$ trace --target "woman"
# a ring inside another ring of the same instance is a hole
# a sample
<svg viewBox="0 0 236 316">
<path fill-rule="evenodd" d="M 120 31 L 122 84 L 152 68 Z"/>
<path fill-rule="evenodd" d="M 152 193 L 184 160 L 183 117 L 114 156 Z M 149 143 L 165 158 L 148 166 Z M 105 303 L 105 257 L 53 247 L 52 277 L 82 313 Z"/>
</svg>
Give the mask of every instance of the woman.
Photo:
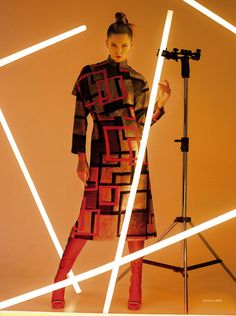
<svg viewBox="0 0 236 316">
<path fill-rule="evenodd" d="M 106 44 L 109 54 L 108 59 L 102 62 L 84 67 L 81 72 L 74 86 L 73 93 L 76 97 L 76 104 L 74 120 L 72 147 L 72 153 L 78 154 L 78 161 L 77 172 L 85 187 L 83 199 L 79 217 L 72 229 L 54 281 L 57 282 L 63 280 L 72 267 L 74 262 L 81 251 L 87 240 L 109 240 L 119 237 L 134 173 L 135 164 L 149 100 L 149 91 L 147 83 L 144 77 L 127 65 L 128 54 L 133 43 L 133 25 L 129 23 L 124 14 L 119 12 L 115 14 L 116 22 L 108 27 Z M 128 247 L 130 252 L 134 252 L 144 247 L 144 242 L 147 238 L 156 236 L 153 208 L 150 185 L 147 157 L 145 157 L 127 236 Z M 131 262 L 131 283 L 129 292 L 128 309 L 137 310 L 141 305 L 142 258 Z M 170 94 L 170 89 L 167 80 L 164 84 L 160 84 L 160 93 L 153 117 L 152 123 L 156 122 L 164 113 L 164 105 Z M 85 152 L 87 121 L 88 113 L 92 116 L 94 125 L 92 134 L 90 166 L 87 161 Z M 52 308 L 63 308 L 65 304 L 64 299 L 64 289 L 53 291 L 52 298 Z"/>
</svg>

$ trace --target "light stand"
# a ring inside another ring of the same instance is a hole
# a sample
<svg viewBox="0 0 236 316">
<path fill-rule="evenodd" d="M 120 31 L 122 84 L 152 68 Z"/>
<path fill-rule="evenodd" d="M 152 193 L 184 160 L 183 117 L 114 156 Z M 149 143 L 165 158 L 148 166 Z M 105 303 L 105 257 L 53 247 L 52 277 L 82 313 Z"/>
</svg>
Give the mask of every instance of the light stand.
<svg viewBox="0 0 236 316">
<path fill-rule="evenodd" d="M 186 217 L 187 213 L 187 161 L 189 148 L 188 127 L 188 81 L 190 73 L 189 59 L 196 60 L 200 60 L 200 54 L 201 50 L 197 49 L 195 53 L 192 53 L 192 51 L 183 49 L 179 52 L 180 51 L 176 48 L 171 52 L 166 50 L 162 52 L 162 56 L 163 56 L 167 59 L 172 59 L 176 61 L 181 60 L 181 74 L 184 81 L 184 116 L 183 137 L 174 141 L 181 143 L 181 150 L 183 154 L 182 171 L 182 217 L 175 218 L 175 221 L 183 224 L 183 230 L 186 230 L 187 226 L 187 222 L 191 222 L 191 218 Z M 183 250 L 184 288 L 184 309 L 185 313 L 188 313 L 188 276 L 187 272 L 188 268 L 187 259 L 187 238 L 182 243 Z"/>
<path fill-rule="evenodd" d="M 188 79 L 190 74 L 189 59 L 195 60 L 199 60 L 201 51 L 202 50 L 198 49 L 194 52 L 187 50 L 181 49 L 180 51 L 176 48 L 171 52 L 164 50 L 161 55 L 168 59 L 172 59 L 176 61 L 181 60 L 181 74 L 184 81 L 184 116 L 183 137 L 174 141 L 181 143 L 181 150 L 183 154 L 182 171 L 182 217 L 176 217 L 174 221 L 171 226 L 167 228 L 165 232 L 158 238 L 158 241 L 162 240 L 178 223 L 182 223 L 182 227 L 185 232 L 188 223 L 192 227 L 194 227 L 190 217 L 187 217 L 187 162 L 188 164 L 187 156 L 189 149 L 188 124 Z M 187 257 L 187 238 L 182 243 L 183 263 L 183 267 L 179 267 L 149 260 L 143 258 L 143 262 L 147 264 L 169 269 L 170 269 L 176 272 L 180 272 L 184 277 L 184 310 L 185 314 L 188 314 L 188 271 L 208 266 L 215 264 L 220 263 L 225 270 L 233 280 L 236 283 L 236 278 L 234 275 L 223 262 L 206 240 L 200 233 L 198 235 L 207 248 L 212 253 L 216 260 L 213 260 L 190 266 L 188 266 Z M 127 274 L 130 269 L 128 268 L 117 278 L 117 282 Z"/>
<path fill-rule="evenodd" d="M 163 56 L 167 59 L 172 59 L 176 61 L 181 60 L 181 74 L 184 81 L 184 116 L 183 137 L 174 141 L 181 143 L 181 150 L 183 154 L 182 187 L 182 216 L 175 219 L 173 224 L 159 237 L 159 240 L 163 239 L 178 223 L 182 223 L 184 232 L 187 227 L 187 223 L 189 223 L 191 227 L 194 227 L 190 217 L 187 217 L 187 162 L 188 164 L 187 156 L 189 149 L 188 124 L 188 79 L 190 74 L 189 59 L 196 60 L 200 60 L 200 54 L 201 50 L 198 49 L 194 52 L 187 50 L 181 49 L 180 51 L 176 48 L 171 52 L 166 50 L 162 52 L 162 56 Z M 220 263 L 233 280 L 236 281 L 236 279 L 233 274 L 222 261 L 205 239 L 201 234 L 197 234 L 216 259 L 211 261 L 206 262 L 188 267 L 187 258 L 187 238 L 182 242 L 183 264 L 183 268 L 178 267 L 161 263 L 153 262 L 153 261 L 144 259 L 143 261 L 144 263 L 174 270 L 174 271 L 182 273 L 184 277 L 184 310 L 187 315 L 188 311 L 188 271 L 191 270 L 196 269 L 215 264 Z"/>
</svg>

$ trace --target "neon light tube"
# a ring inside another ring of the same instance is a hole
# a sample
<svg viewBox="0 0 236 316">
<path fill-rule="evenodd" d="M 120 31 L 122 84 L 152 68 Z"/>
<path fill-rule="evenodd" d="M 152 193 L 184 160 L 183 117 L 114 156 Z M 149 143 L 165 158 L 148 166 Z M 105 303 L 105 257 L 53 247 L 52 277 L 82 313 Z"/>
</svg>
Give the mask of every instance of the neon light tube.
<svg viewBox="0 0 236 316">
<path fill-rule="evenodd" d="M 236 26 L 233 25 L 219 16 L 202 5 L 196 1 L 194 0 L 182 0 L 186 3 L 193 7 L 197 10 L 204 14 L 216 22 L 229 30 L 235 34 L 236 34 Z M 223 1 L 222 4 L 223 6 Z"/>
<path fill-rule="evenodd" d="M 120 258 L 122 257 L 124 247 L 129 224 L 135 199 L 135 197 L 138 185 L 142 167 L 144 157 L 153 114 L 156 99 L 158 90 L 158 86 L 164 61 L 164 57 L 159 54 L 157 61 L 156 69 L 153 82 L 151 94 L 146 118 L 142 137 L 136 166 L 133 180 L 129 196 L 124 219 L 116 253 L 115 258 L 115 263 L 113 267 L 108 288 L 107 292 L 104 306 L 103 313 L 108 313 L 109 311 L 113 295 L 116 281 L 119 269 L 120 262 Z M 160 52 L 167 48 L 167 43 L 172 19 L 173 11 L 168 10 L 161 43 Z"/>
<path fill-rule="evenodd" d="M 121 265 L 122 265 L 131 261 L 147 255 L 169 246 L 173 244 L 193 236 L 201 232 L 211 228 L 225 222 L 234 218 L 236 218 L 236 209 L 233 210 L 228 212 L 205 222 L 183 232 L 177 234 L 166 239 L 156 243 L 136 252 L 128 255 L 122 258 L 121 261 Z"/>
<path fill-rule="evenodd" d="M 228 212 L 205 222 L 178 234 L 156 243 L 138 251 L 134 253 L 128 255 L 120 259 L 120 265 L 126 264 L 134 260 L 162 249 L 167 247 L 184 239 L 188 238 L 206 230 L 225 222 L 234 218 L 236 218 L 236 209 Z M 72 283 L 71 279 L 66 279 L 66 280 L 53 284 L 38 289 L 12 298 L 4 301 L 0 302 L 0 310 L 26 301 L 40 296 L 51 292 L 60 288 L 70 286 Z M 112 269 L 115 262 L 114 261 L 75 276 L 76 282 L 80 282 L 106 272 Z"/>
<path fill-rule="evenodd" d="M 83 26 L 77 27 L 75 28 L 51 38 L 29 47 L 18 52 L 10 55 L 1 59 L 0 60 L 0 67 L 4 66 L 15 61 L 28 55 L 38 51 L 49 46 L 68 38 L 78 34 L 86 30 L 86 25 L 81 25 Z"/>
<path fill-rule="evenodd" d="M 0 122 L 6 135 L 12 149 L 19 165 L 21 169 L 27 183 L 37 206 L 44 222 L 51 238 L 60 258 L 62 257 L 63 251 L 49 218 L 42 202 L 35 186 L 27 168 L 25 164 L 21 154 L 19 150 L 12 134 L 5 118 L 3 114 L 1 108 L 0 110 Z M 81 292 L 80 288 L 77 283 L 73 281 L 73 285 L 76 292 L 76 293 L 80 293 Z M 68 274 L 73 280 L 74 276 L 74 275 L 72 271 Z"/>
</svg>

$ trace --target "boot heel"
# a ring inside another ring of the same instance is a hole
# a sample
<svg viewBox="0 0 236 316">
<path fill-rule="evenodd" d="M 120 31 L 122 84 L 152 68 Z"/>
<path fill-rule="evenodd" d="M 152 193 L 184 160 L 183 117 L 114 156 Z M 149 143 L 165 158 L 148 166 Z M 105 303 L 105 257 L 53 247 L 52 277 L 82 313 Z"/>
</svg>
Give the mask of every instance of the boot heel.
<svg viewBox="0 0 236 316">
<path fill-rule="evenodd" d="M 131 310 L 139 310 L 141 307 L 141 302 L 131 301 L 129 301 L 128 304 L 128 309 Z"/>
<path fill-rule="evenodd" d="M 63 300 L 52 300 L 51 303 L 52 308 L 56 309 L 60 309 L 64 308 L 65 304 L 65 301 Z"/>
</svg>

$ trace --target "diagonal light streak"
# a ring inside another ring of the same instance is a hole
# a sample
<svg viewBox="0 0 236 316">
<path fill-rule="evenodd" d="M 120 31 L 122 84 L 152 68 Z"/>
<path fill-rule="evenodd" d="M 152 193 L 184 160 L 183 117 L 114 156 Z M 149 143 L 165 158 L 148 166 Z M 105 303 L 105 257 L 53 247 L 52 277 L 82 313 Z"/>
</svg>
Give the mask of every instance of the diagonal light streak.
<svg viewBox="0 0 236 316">
<path fill-rule="evenodd" d="M 109 311 L 113 295 L 120 264 L 120 260 L 122 256 L 123 252 L 129 225 L 131 216 L 139 181 L 148 138 L 152 119 L 155 103 L 158 91 L 158 85 L 160 78 L 164 61 L 164 57 L 162 57 L 160 52 L 157 61 L 156 69 L 155 73 L 147 113 L 138 155 L 137 163 L 135 169 L 134 176 L 127 204 L 124 220 L 119 240 L 115 257 L 115 263 L 113 267 L 108 288 L 103 311 L 104 313 L 108 313 Z M 161 52 L 166 49 L 173 13 L 174 11 L 168 10 L 164 27 L 163 34 L 161 42 L 160 51 Z"/>
<path fill-rule="evenodd" d="M 209 17 L 211 19 L 218 23 L 229 30 L 235 34 L 236 34 L 236 26 L 235 26 L 224 19 L 218 15 L 208 9 L 196 1 L 194 0 L 182 0 L 186 3 L 193 7 L 197 10 Z M 223 2 L 222 0 L 222 4 L 223 6 Z"/>
<path fill-rule="evenodd" d="M 119 260 L 120 266 L 128 263 L 134 260 L 139 258 L 150 254 L 165 248 L 178 242 L 211 228 L 230 220 L 236 218 L 236 209 L 228 212 L 189 229 L 147 247 L 138 251 L 125 256 Z M 55 290 L 65 287 L 70 286 L 72 283 L 71 279 L 66 279 L 66 280 L 46 286 L 30 292 L 14 297 L 4 301 L 0 302 L 0 309 L 4 309 L 6 308 L 49 293 Z M 113 261 L 75 276 L 75 281 L 80 282 L 101 274 L 111 270 L 116 263 Z"/>
<path fill-rule="evenodd" d="M 30 190 L 37 206 L 51 238 L 60 258 L 62 257 L 63 251 L 52 225 L 50 221 L 44 206 L 42 202 L 35 186 L 28 170 L 20 152 L 12 134 L 5 118 L 1 109 L 0 107 L 0 122 L 2 126 L 8 140 L 15 156 L 23 174 Z M 77 283 L 73 281 L 73 285 L 76 292 L 76 293 L 80 293 L 81 292 L 80 288 Z M 67 275 L 73 279 L 74 275 L 72 271 Z"/>
<path fill-rule="evenodd" d="M 35 52 L 45 48 L 49 46 L 59 42 L 63 40 L 78 34 L 86 30 L 86 25 L 81 25 L 83 26 L 77 27 L 75 28 L 63 33 L 53 37 L 34 45 L 20 51 L 16 53 L 10 55 L 1 59 L 0 60 L 0 67 L 4 66 L 17 60 Z"/>
<path fill-rule="evenodd" d="M 0 302 L 0 309 L 10 306 L 47 293 L 51 292 L 52 290 L 61 288 L 65 286 L 68 286 L 72 284 L 72 280 L 68 279 L 59 283 L 53 284 L 47 287 L 43 288 L 44 292 L 39 289 L 29 293 L 37 293 L 37 295 L 32 295 L 32 297 L 29 297 L 28 293 L 18 296 L 18 297 L 25 297 L 17 302 L 14 301 L 16 298 L 11 299 L 6 301 Z M 235 34 L 236 30 L 235 26 L 231 24 L 214 13 L 201 5 L 195 1 L 187 0 L 183 0 L 185 2 L 217 22 L 218 23 L 227 28 Z M 85 280 L 89 277 L 93 277 L 101 273 L 111 270 L 114 262 L 112 262 L 107 264 L 96 269 L 91 270 L 87 272 L 76 276 L 76 282 L 80 281 Z M 132 254 L 134 256 L 129 255 L 120 259 L 120 264 L 122 265 L 126 263 L 148 254 L 152 252 L 146 252 L 147 247 L 140 251 Z M 178 237 L 181 234 L 189 233 L 195 229 L 196 229 L 202 225 L 197 226 L 186 231 L 176 235 L 176 241 L 173 241 L 173 243 L 198 233 L 206 229 L 214 226 L 220 223 L 216 223 L 213 225 L 188 235 L 182 238 Z M 5 65 L 25 56 L 18 56 L 18 58 L 13 60 L 6 60 L 7 57 L 0 59 L 0 67 Z M 235 217 L 236 210 L 227 213 L 221 216 L 231 216 L 230 218 L 226 219 L 226 217 L 220 222 L 222 222 Z M 156 247 L 153 251 L 158 250 L 158 247 Z M 11 305 L 6 305 L 10 302 L 11 300 Z M 216 218 L 208 222 L 216 220 Z M 10 56 L 16 55 L 15 53 Z M 200 10 L 204 8 L 206 10 Z M 203 223 L 207 225 L 207 222 Z M 58 284 L 62 284 L 59 287 Z M 97 272 L 100 268 L 99 273 Z M 129 260 L 127 261 L 128 256 Z M 101 272 L 103 268 L 103 272 Z M 164 246 L 167 247 L 168 245 Z"/>
</svg>

